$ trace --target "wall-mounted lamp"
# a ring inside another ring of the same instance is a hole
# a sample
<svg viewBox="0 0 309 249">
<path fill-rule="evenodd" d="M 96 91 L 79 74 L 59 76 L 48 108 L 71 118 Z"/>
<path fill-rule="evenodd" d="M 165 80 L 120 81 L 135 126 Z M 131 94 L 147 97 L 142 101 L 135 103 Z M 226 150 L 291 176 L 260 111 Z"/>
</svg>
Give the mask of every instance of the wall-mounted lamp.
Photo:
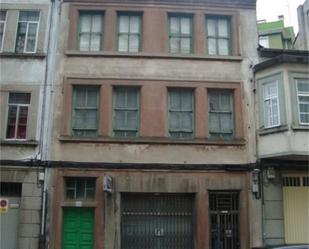
<svg viewBox="0 0 309 249">
<path fill-rule="evenodd" d="M 252 173 L 252 192 L 255 196 L 257 200 L 258 199 L 260 198 L 260 169 L 254 169 Z"/>
</svg>

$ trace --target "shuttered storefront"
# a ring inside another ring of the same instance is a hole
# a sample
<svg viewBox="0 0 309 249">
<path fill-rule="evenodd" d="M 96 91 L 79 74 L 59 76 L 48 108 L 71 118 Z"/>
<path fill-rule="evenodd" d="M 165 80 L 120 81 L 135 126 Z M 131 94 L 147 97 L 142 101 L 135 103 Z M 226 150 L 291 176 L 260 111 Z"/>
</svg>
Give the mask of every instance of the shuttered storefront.
<svg viewBox="0 0 309 249">
<path fill-rule="evenodd" d="M 63 229 L 63 249 L 93 249 L 94 239 L 94 209 L 90 208 L 64 208 Z"/>
<path fill-rule="evenodd" d="M 309 176 L 301 176 L 292 175 L 288 176 L 283 176 L 283 195 L 284 217 L 285 241 L 287 244 L 294 243 L 309 243 L 309 236 L 308 238 L 309 231 L 308 227 L 309 227 L 309 208 L 308 204 L 309 200 Z"/>
<path fill-rule="evenodd" d="M 133 194 L 123 194 L 121 203 L 122 207 L 121 228 L 121 249 L 189 249 L 193 248 L 193 233 L 192 229 L 193 225 L 192 220 L 193 204 L 194 200 L 192 195 L 161 195 L 147 194 L 143 195 Z"/>
</svg>

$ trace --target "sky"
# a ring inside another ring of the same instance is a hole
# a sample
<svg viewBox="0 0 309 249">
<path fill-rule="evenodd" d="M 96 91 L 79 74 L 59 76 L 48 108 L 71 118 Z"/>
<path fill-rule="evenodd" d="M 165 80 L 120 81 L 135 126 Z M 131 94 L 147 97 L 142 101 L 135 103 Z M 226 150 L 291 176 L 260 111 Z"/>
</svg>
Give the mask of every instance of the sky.
<svg viewBox="0 0 309 249">
<path fill-rule="evenodd" d="M 297 34 L 298 30 L 297 11 L 297 7 L 305 2 L 305 0 L 257 0 L 257 20 L 267 19 L 265 20 L 268 21 L 274 21 L 278 20 L 278 16 L 280 15 L 284 15 L 285 26 L 293 26 L 295 34 Z"/>
</svg>

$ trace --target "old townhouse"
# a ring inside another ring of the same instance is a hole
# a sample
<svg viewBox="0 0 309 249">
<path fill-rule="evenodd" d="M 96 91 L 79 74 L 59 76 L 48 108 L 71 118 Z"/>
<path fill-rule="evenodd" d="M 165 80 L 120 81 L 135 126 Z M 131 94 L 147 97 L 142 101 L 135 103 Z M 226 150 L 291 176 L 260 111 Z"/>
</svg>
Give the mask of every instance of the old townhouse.
<svg viewBox="0 0 309 249">
<path fill-rule="evenodd" d="M 1 248 L 8 249 L 36 249 L 40 244 L 44 245 L 45 225 L 45 208 L 46 178 L 47 174 L 42 167 L 41 161 L 46 160 L 47 142 L 43 137 L 47 138 L 47 123 L 43 121 L 48 118 L 44 115 L 48 112 L 50 96 L 50 79 L 48 75 L 49 65 L 51 61 L 48 56 L 50 40 L 49 33 L 52 17 L 51 12 L 53 4 L 48 0 L 14 1 L 8 1 L 2 0 L 0 8 L 0 61 L 1 127 L 0 131 L 1 151 L 1 184 L 0 188 L 1 208 L 0 218 L 1 228 Z"/>
<path fill-rule="evenodd" d="M 262 171 L 263 207 L 263 230 L 265 244 L 302 243 L 308 243 L 308 223 L 306 217 L 308 217 L 308 206 L 309 182 L 308 167 L 309 135 L 308 131 L 309 119 L 309 65 L 308 61 L 309 51 L 268 49 L 260 49 L 260 56 L 265 60 L 255 66 L 257 113 L 257 141 L 258 155 Z"/>
<path fill-rule="evenodd" d="M 252 66 L 257 62 L 257 39 L 255 0 L 195 0 L 191 1 L 161 0 L 103 0 L 85 1 L 64 0 L 61 6 L 56 75 L 55 100 L 53 115 L 53 132 L 51 152 L 51 165 L 53 169 L 53 182 L 50 189 L 50 248 L 93 248 L 126 249 L 147 248 L 245 249 L 261 245 L 262 239 L 260 219 L 261 215 L 259 177 L 254 170 L 256 159 Z"/>
</svg>

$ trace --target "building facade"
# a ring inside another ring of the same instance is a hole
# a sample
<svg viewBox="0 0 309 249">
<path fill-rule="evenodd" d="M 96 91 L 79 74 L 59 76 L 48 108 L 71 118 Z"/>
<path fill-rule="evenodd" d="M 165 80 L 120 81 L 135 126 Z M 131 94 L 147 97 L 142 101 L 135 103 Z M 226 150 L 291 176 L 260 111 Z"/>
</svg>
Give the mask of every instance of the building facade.
<svg viewBox="0 0 309 249">
<path fill-rule="evenodd" d="M 298 18 L 299 32 L 294 42 L 294 46 L 296 49 L 303 50 L 309 50 L 309 5 L 309 1 L 307 0 L 306 0 L 303 5 L 300 5 L 297 10 Z"/>
<path fill-rule="evenodd" d="M 309 179 L 308 168 L 309 135 L 308 130 L 309 126 L 309 80 L 308 59 L 309 51 L 268 49 L 260 49 L 262 62 L 255 66 L 256 99 L 257 107 L 257 139 L 258 157 L 262 172 L 263 206 L 263 231 L 264 241 L 266 245 L 302 243 L 309 243 L 308 238 L 309 229 L 307 220 L 308 214 Z"/>
<path fill-rule="evenodd" d="M 258 60 L 255 0 L 191 1 L 103 1 L 64 1 L 61 7 L 58 45 L 53 114 L 53 135 L 51 141 L 51 161 L 53 182 L 50 187 L 50 222 L 49 226 L 50 248 L 108 248 L 112 249 L 141 248 L 152 248 L 245 249 L 262 245 L 260 191 L 257 185 L 258 178 L 252 179 L 251 171 L 255 168 L 256 157 L 252 67 Z"/>
<path fill-rule="evenodd" d="M 45 226 L 45 214 L 46 172 L 42 166 L 42 161 L 47 160 L 47 154 L 46 131 L 49 124 L 45 122 L 50 104 L 50 79 L 48 75 L 50 60 L 48 55 L 50 51 L 50 29 L 52 18 L 52 2 L 45 0 L 36 0 L 28 1 L 2 1 L 0 13 L 0 60 L 1 126 L 0 132 L 1 146 L 1 203 L 7 203 L 7 209 L 1 211 L 0 217 L 1 229 L 1 248 L 37 249 L 39 245 L 44 246 Z"/>
</svg>

